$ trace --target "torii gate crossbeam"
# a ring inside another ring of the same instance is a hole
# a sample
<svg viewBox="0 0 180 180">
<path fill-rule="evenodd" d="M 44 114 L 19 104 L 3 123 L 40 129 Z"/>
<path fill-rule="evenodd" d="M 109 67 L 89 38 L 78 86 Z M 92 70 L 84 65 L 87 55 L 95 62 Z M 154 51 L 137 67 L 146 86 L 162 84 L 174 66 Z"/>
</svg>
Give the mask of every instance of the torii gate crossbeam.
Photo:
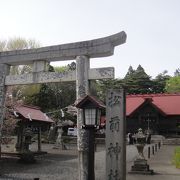
<svg viewBox="0 0 180 180">
<path fill-rule="evenodd" d="M 33 63 L 33 61 L 45 60 L 50 62 L 54 61 L 58 61 L 71 60 L 76 59 L 77 56 L 87 56 L 91 58 L 105 57 L 113 55 L 114 49 L 114 47 L 119 45 L 125 43 L 126 39 L 126 34 L 123 30 L 122 32 L 106 37 L 93 40 L 79 42 L 60 45 L 44 47 L 40 48 L 32 49 L 18 50 L 12 51 L 0 52 L 0 63 L 4 63 L 10 65 L 29 64 Z"/>
</svg>

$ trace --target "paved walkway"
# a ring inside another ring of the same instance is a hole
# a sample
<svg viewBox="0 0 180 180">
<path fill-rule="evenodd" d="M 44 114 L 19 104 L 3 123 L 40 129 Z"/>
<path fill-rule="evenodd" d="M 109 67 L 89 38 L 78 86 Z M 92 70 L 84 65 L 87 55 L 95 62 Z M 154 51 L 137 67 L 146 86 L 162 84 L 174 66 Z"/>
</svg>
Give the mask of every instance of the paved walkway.
<svg viewBox="0 0 180 180">
<path fill-rule="evenodd" d="M 177 169 L 172 163 L 172 161 L 174 150 L 176 146 L 163 145 L 156 153 L 155 151 L 155 155 L 151 155 L 151 157 L 148 161 L 149 166 L 150 164 L 150 169 L 153 169 L 155 173 L 155 175 L 143 175 L 127 174 L 126 180 L 145 180 L 143 179 L 150 180 L 180 180 L 180 169 Z M 130 171 L 130 168 L 132 164 L 130 161 L 128 164 L 127 162 L 127 171 Z M 147 157 L 147 153 L 145 153 L 146 158 Z"/>
<path fill-rule="evenodd" d="M 4 175 L 1 176 L 0 179 L 5 180 L 5 179 L 14 180 L 33 180 L 33 178 L 38 177 L 42 180 L 78 180 L 78 170 L 77 151 L 71 150 L 61 151 L 63 150 L 52 149 L 52 146 L 46 145 L 45 149 L 48 150 L 50 149 L 52 154 L 49 154 L 41 159 L 35 164 L 26 165 L 17 163 L 17 160 L 13 159 L 5 159 L 1 165 L 1 169 Z M 151 157 L 148 161 L 150 168 L 155 171 L 155 175 L 142 175 L 128 174 L 133 164 L 133 161 L 137 155 L 137 151 L 135 145 L 127 146 L 127 174 L 126 180 L 180 180 L 180 169 L 176 169 L 174 165 L 172 165 L 172 159 L 175 147 L 175 146 L 163 146 L 154 154 L 156 155 L 151 155 Z M 95 168 L 96 180 L 105 180 L 105 152 L 103 147 L 96 152 L 95 161 L 96 159 Z M 145 151 L 145 156 L 147 159 L 147 150 L 148 146 L 146 146 Z"/>
</svg>

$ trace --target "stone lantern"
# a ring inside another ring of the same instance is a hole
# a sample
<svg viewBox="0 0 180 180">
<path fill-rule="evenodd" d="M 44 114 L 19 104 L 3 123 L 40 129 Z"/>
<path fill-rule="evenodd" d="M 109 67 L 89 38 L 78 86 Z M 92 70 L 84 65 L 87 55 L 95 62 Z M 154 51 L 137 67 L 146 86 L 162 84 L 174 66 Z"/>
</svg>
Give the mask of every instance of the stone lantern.
<svg viewBox="0 0 180 180">
<path fill-rule="evenodd" d="M 142 129 L 140 128 L 139 127 L 138 132 L 135 136 L 136 142 L 136 147 L 138 151 L 138 155 L 134 162 L 134 164 L 131 168 L 131 171 L 128 173 L 141 174 L 152 174 L 154 173 L 153 170 L 149 169 L 149 164 L 148 166 L 147 161 L 144 156 L 143 151 L 146 144 L 146 137 L 143 133 Z"/>
</svg>

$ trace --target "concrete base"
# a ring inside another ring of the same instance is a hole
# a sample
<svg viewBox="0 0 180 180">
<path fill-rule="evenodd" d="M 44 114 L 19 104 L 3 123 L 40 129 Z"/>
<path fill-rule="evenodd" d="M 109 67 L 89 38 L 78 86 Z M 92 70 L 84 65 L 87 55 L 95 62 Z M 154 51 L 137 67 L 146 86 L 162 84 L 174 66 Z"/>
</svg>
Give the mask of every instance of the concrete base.
<svg viewBox="0 0 180 180">
<path fill-rule="evenodd" d="M 155 174 L 153 170 L 148 170 L 150 171 L 131 171 L 127 173 L 132 174 L 136 174 L 149 175 L 154 175 Z"/>
<path fill-rule="evenodd" d="M 154 171 L 150 169 L 149 170 L 149 165 L 147 164 L 147 160 L 143 159 L 137 159 L 134 161 L 134 165 L 131 167 L 131 171 L 128 173 L 133 174 L 142 174 L 153 175 L 154 173 Z"/>
</svg>

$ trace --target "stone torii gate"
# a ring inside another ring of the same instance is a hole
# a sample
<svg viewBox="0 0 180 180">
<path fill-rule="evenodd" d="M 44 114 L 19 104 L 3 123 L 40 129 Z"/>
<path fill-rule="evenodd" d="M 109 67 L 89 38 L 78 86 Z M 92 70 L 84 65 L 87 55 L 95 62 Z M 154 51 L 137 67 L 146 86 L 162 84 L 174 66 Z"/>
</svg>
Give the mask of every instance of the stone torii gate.
<svg viewBox="0 0 180 180">
<path fill-rule="evenodd" d="M 123 30 L 122 32 L 106 37 L 93 40 L 66 44 L 61 45 L 51 46 L 34 49 L 17 50 L 13 51 L 0 52 L 0 129 L 2 126 L 4 115 L 4 105 L 6 90 L 6 86 L 11 85 L 29 84 L 44 83 L 53 82 L 76 81 L 76 94 L 77 100 L 83 97 L 87 94 L 90 94 L 89 81 L 95 79 L 101 79 L 114 78 L 114 68 L 108 68 L 90 69 L 90 58 L 106 57 L 113 55 L 114 51 L 114 47 L 119 45 L 125 43 L 126 39 L 126 34 Z M 79 180 L 87 180 L 87 170 L 88 153 L 87 134 L 85 130 L 81 129 L 82 125 L 82 111 L 78 110 L 77 124 L 78 132 L 79 171 Z M 47 63 L 55 61 L 73 60 L 76 59 L 76 71 L 61 73 L 51 72 L 47 72 Z M 32 73 L 19 75 L 9 75 L 10 66 L 19 65 L 24 65 L 27 64 L 33 64 L 33 69 Z M 1 128 L 0 130 L 0 138 L 1 136 Z"/>
</svg>

